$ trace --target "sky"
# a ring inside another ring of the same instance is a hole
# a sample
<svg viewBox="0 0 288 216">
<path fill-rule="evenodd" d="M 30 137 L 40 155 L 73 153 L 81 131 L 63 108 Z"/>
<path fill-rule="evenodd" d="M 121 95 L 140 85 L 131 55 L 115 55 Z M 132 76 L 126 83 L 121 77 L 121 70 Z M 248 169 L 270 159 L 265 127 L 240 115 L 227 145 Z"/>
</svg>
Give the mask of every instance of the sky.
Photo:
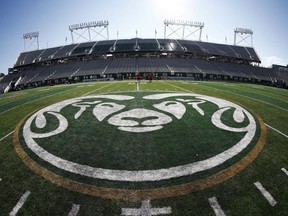
<svg viewBox="0 0 288 216">
<path fill-rule="evenodd" d="M 108 0 L 104 1 L 94 0 L 47 0 L 43 1 L 35 0 L 2 0 L 0 4 L 0 24 L 1 28 L 0 41 L 0 73 L 7 74 L 8 68 L 12 68 L 20 53 L 24 51 L 23 33 L 39 32 L 40 49 L 48 48 L 72 43 L 71 34 L 69 30 L 69 25 L 102 20 L 109 20 L 109 39 L 116 39 L 118 34 L 118 39 L 128 39 L 136 37 L 136 30 L 139 38 L 155 38 L 155 29 L 157 33 L 157 38 L 164 38 L 164 19 L 174 20 L 197 21 L 204 23 L 201 40 L 215 43 L 234 44 L 234 28 L 247 28 L 253 30 L 253 46 L 262 61 L 261 66 L 269 67 L 273 64 L 288 65 L 288 30 L 287 26 L 288 18 L 288 0 L 186 0 Z M 36 41 L 28 40 L 26 44 L 26 50 L 32 50 L 36 48 Z M 185 39 L 190 40 L 198 40 L 199 31 Z M 247 38 L 247 43 L 243 41 L 237 45 L 250 46 L 251 39 Z M 75 35 L 75 43 L 84 41 L 79 39 Z M 98 36 L 93 40 L 104 40 L 103 37 Z M 173 38 L 180 39 L 177 35 L 173 34 Z M 168 27 L 167 35 L 172 32 Z M 237 42 L 242 39 L 237 35 Z"/>
</svg>

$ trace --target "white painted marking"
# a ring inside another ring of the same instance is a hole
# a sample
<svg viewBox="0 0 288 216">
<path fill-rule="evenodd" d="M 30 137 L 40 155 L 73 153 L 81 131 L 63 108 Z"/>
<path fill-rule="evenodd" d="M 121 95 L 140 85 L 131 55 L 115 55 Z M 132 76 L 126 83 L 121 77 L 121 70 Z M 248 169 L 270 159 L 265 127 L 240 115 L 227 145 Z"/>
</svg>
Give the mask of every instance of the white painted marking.
<svg viewBox="0 0 288 216">
<path fill-rule="evenodd" d="M 259 89 L 263 89 L 265 88 L 261 86 L 251 85 L 251 87 Z M 246 87 L 245 85 L 244 87 Z"/>
<path fill-rule="evenodd" d="M 273 197 L 262 185 L 259 181 L 255 182 L 254 184 L 257 188 L 262 194 L 264 196 L 271 206 L 275 206 L 277 203 L 277 202 Z"/>
<path fill-rule="evenodd" d="M 94 116 L 101 122 L 102 121 L 108 116 L 117 112 L 125 108 L 125 105 L 124 105 L 113 103 L 105 102 L 107 103 L 102 103 L 98 104 L 94 107 L 93 112 Z"/>
<path fill-rule="evenodd" d="M 224 130 L 235 132 L 246 132 L 247 130 L 247 128 L 246 127 L 240 128 L 236 128 L 230 127 L 224 124 L 221 120 L 223 119 L 222 116 L 223 113 L 231 108 L 232 107 L 225 107 L 221 109 L 220 109 L 213 114 L 212 117 L 211 122 L 212 120 L 212 122 L 215 126 Z"/>
<path fill-rule="evenodd" d="M 23 206 L 27 199 L 30 194 L 30 191 L 26 191 L 19 200 L 15 207 L 13 209 L 9 214 L 9 216 L 16 216 L 16 215 L 22 206 Z"/>
<path fill-rule="evenodd" d="M 151 203 L 150 205 L 150 200 L 145 200 L 147 201 L 142 201 L 142 203 L 141 208 L 122 208 L 122 212 L 121 215 L 128 216 L 149 216 L 156 215 L 171 214 L 172 212 L 171 207 L 156 208 L 152 208 Z"/>
<path fill-rule="evenodd" d="M 186 107 L 181 102 L 175 101 L 166 101 L 158 104 L 154 104 L 153 107 L 157 108 L 159 110 L 167 112 L 173 115 L 178 119 L 180 120 L 182 118 L 186 111 Z"/>
<path fill-rule="evenodd" d="M 14 131 L 12 131 L 0 139 L 0 142 L 12 134 L 13 134 Z"/>
<path fill-rule="evenodd" d="M 139 91 L 140 91 L 140 87 L 139 82 L 136 82 L 136 90 Z"/>
<path fill-rule="evenodd" d="M 256 124 L 252 115 L 240 106 L 228 101 L 213 97 L 205 96 L 204 95 L 177 93 L 163 93 L 161 94 L 154 94 L 143 97 L 145 99 L 151 99 L 149 100 L 171 97 L 190 96 L 216 104 L 219 108 L 230 107 L 241 110 L 245 113 L 249 121 L 249 125 L 245 129 L 247 132 L 241 140 L 230 148 L 212 157 L 199 161 L 188 164 L 163 169 L 153 170 L 142 170 L 138 171 L 124 170 L 114 170 L 106 169 L 79 164 L 61 158 L 48 152 L 35 142 L 34 138 L 46 137 L 54 135 L 64 129 L 65 131 L 66 123 L 62 121 L 62 126 L 59 126 L 55 132 L 51 133 L 51 132 L 44 134 L 37 134 L 32 132 L 30 127 L 34 119 L 46 112 L 54 115 L 59 119 L 60 125 L 63 118 L 55 114 L 68 105 L 81 101 L 83 99 L 106 98 L 118 100 L 129 100 L 134 98 L 132 96 L 116 95 L 101 95 L 81 97 L 68 100 L 57 103 L 40 110 L 30 117 L 26 122 L 23 129 L 24 133 L 23 134 L 27 146 L 37 155 L 44 160 L 61 169 L 77 174 L 94 178 L 121 181 L 131 181 L 129 182 L 138 181 L 157 181 L 190 175 L 209 169 L 213 168 L 223 163 L 233 157 L 237 155 L 247 147 L 254 138 L 256 130 Z M 219 121 L 214 121 L 215 126 L 221 129 L 222 128 L 229 131 L 233 131 L 233 129 L 221 124 L 221 116 Z"/>
<path fill-rule="evenodd" d="M 92 106 L 90 105 L 96 104 L 102 102 L 100 101 L 96 101 L 92 102 L 82 102 L 87 105 L 76 104 L 78 103 L 74 104 L 72 104 L 72 106 L 77 107 L 81 108 L 80 109 L 75 115 L 74 118 L 77 119 L 79 118 L 86 109 L 87 108 Z"/>
<path fill-rule="evenodd" d="M 226 93 L 232 94 L 230 93 L 237 95 L 248 98 L 252 100 L 261 102 L 262 103 L 267 104 L 271 106 L 273 106 L 277 108 L 281 109 L 285 111 L 288 111 L 287 109 L 283 108 L 273 104 L 257 99 L 247 96 L 240 94 L 230 91 L 228 91 L 216 88 L 210 86 L 202 85 L 208 88 L 215 89 L 213 90 L 218 90 L 224 92 L 228 92 Z"/>
<path fill-rule="evenodd" d="M 53 89 L 51 88 L 47 88 L 38 90 L 39 91 L 47 91 Z"/>
<path fill-rule="evenodd" d="M 205 114 L 203 110 L 198 106 L 198 104 L 202 104 L 206 102 L 207 101 L 201 100 L 203 101 L 193 102 L 193 101 L 188 103 L 189 105 L 193 105 L 192 106 L 200 115 L 204 116 Z"/>
<path fill-rule="evenodd" d="M 0 178 L 0 181 L 2 181 L 2 178 Z"/>
<path fill-rule="evenodd" d="M 21 92 L 13 93 L 13 95 L 7 96 L 2 96 L 4 97 L 0 98 L 0 102 L 1 101 L 13 98 L 19 96 L 24 95 L 22 94 L 27 94 L 27 92 L 22 92 L 24 91 Z"/>
<path fill-rule="evenodd" d="M 199 84 L 195 82 L 191 82 L 187 81 L 189 82 L 181 82 L 184 84 L 197 84 L 195 85 Z"/>
<path fill-rule="evenodd" d="M 280 169 L 288 176 L 288 171 L 284 168 Z"/>
<path fill-rule="evenodd" d="M 78 213 L 80 209 L 80 205 L 73 204 L 72 207 L 71 211 L 68 213 L 68 216 L 76 216 Z"/>
<path fill-rule="evenodd" d="M 191 91 L 177 86 L 172 84 L 161 81 L 160 82 L 171 86 L 179 89 L 190 93 L 195 93 Z M 175 90 L 177 90 L 176 88 Z"/>
<path fill-rule="evenodd" d="M 275 131 L 287 138 L 288 138 L 288 135 L 285 134 L 271 126 L 265 123 L 266 126 Z"/>
<path fill-rule="evenodd" d="M 101 87 L 89 92 L 82 95 L 82 96 L 86 96 L 97 91 L 102 89 L 115 83 L 110 83 L 106 85 Z"/>
<path fill-rule="evenodd" d="M 119 126 L 118 129 L 121 130 L 131 132 L 148 132 L 158 130 L 163 128 L 162 125 L 172 122 L 172 118 L 169 116 L 165 114 L 156 111 L 145 109 L 134 109 L 128 111 L 117 114 L 108 119 L 108 123 L 112 125 Z M 154 119 L 146 120 L 140 123 L 139 123 L 136 119 L 140 120 L 146 117 L 154 117 Z M 127 120 L 127 118 L 131 118 L 131 120 Z"/>
<path fill-rule="evenodd" d="M 223 210 L 222 211 L 221 207 L 218 202 L 216 197 L 213 197 L 208 199 L 210 205 L 214 211 L 216 216 L 225 216 L 225 214 Z"/>
<path fill-rule="evenodd" d="M 9 109 L 2 112 L 0 114 L 2 114 L 17 108 L 22 106 L 25 105 L 29 104 L 38 100 L 39 100 L 53 96 L 60 94 L 61 94 L 67 91 L 74 90 L 74 88 L 70 89 L 68 89 L 64 91 L 63 91 L 53 94 L 43 97 L 38 98 L 28 102 L 22 104 Z"/>
</svg>

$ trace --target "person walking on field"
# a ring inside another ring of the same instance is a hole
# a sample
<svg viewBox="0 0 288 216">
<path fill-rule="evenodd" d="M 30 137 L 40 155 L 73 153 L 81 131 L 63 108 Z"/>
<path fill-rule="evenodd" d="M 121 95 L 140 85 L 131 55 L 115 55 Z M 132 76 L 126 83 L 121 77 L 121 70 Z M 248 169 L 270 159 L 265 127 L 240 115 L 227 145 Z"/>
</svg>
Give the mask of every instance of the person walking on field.
<svg viewBox="0 0 288 216">
<path fill-rule="evenodd" d="M 153 73 L 150 72 L 148 75 L 149 82 L 151 83 L 153 78 Z"/>
<path fill-rule="evenodd" d="M 139 71 L 136 75 L 138 83 L 139 81 L 140 83 L 141 76 L 140 72 Z"/>
</svg>

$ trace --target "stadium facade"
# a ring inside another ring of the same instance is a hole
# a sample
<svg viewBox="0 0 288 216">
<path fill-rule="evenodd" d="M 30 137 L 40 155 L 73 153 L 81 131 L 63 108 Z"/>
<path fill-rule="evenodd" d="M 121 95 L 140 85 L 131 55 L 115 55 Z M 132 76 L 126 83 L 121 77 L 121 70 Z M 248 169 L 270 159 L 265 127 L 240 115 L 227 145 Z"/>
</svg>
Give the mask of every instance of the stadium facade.
<svg viewBox="0 0 288 216">
<path fill-rule="evenodd" d="M 76 82 L 123 79 L 133 79 L 139 72 L 144 79 L 151 71 L 156 79 L 178 79 L 201 80 L 222 80 L 244 82 L 258 83 L 279 86 L 287 88 L 288 78 L 288 67 L 278 66 L 267 68 L 259 67 L 261 61 L 254 48 L 234 45 L 221 44 L 199 41 L 168 39 L 148 39 L 135 38 L 131 39 L 109 40 L 86 42 L 20 53 L 14 65 L 10 70 L 9 74 L 0 80 L 0 91 L 1 93 L 17 89 L 21 89 L 39 86 Z"/>
</svg>

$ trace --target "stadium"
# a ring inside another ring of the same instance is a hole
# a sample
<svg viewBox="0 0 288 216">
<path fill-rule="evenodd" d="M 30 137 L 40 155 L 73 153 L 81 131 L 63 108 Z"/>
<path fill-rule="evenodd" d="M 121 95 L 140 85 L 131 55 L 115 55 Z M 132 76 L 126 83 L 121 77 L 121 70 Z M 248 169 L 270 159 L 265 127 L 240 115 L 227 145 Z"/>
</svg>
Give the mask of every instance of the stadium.
<svg viewBox="0 0 288 216">
<path fill-rule="evenodd" d="M 0 79 L 0 110 L 1 126 L 0 149 L 0 191 L 1 214 L 6 215 L 194 215 L 284 215 L 288 213 L 287 201 L 288 157 L 287 144 L 288 70 L 286 66 L 274 65 L 270 68 L 260 67 L 261 60 L 253 46 L 240 46 L 236 40 L 237 34 L 252 36 L 252 29 L 236 28 L 234 45 L 201 41 L 201 30 L 205 24 L 198 22 L 164 20 L 165 26 L 195 27 L 200 40 L 185 39 L 184 35 L 179 39 L 166 37 L 159 39 L 155 30 L 155 38 L 141 38 L 137 36 L 131 39 L 108 39 L 108 20 L 69 25 L 73 43 L 55 47 L 21 52 L 9 73 Z M 99 29 L 99 33 L 107 30 L 107 40 L 92 40 L 89 32 L 89 41 L 74 43 L 73 33 L 92 28 Z M 38 32 L 23 34 L 23 39 L 38 42 Z"/>
<path fill-rule="evenodd" d="M 0 93 L 15 89 L 22 89 L 37 86 L 41 86 L 66 83 L 105 80 L 114 80 L 129 79 L 135 77 L 138 72 L 145 78 L 149 72 L 153 72 L 158 79 L 177 79 L 200 80 L 221 80 L 251 83 L 262 84 L 287 88 L 288 75 L 288 71 L 287 67 L 279 66 L 275 65 L 271 68 L 265 68 L 257 66 L 261 62 L 259 57 L 253 47 L 237 46 L 236 41 L 234 45 L 220 44 L 198 41 L 170 39 L 151 39 L 133 38 L 135 39 L 105 40 L 79 43 L 21 53 L 16 61 L 14 66 L 6 77 L 1 80 L 0 87 Z M 73 29 L 70 28 L 71 32 L 81 29 L 94 27 L 103 28 L 108 28 L 109 21 L 98 21 L 102 23 L 89 24 L 85 23 Z M 180 22 L 171 22 L 165 21 L 167 26 L 175 25 L 195 27 L 201 30 L 204 26 L 184 21 Z M 252 35 L 254 33 L 249 29 L 239 28 L 235 30 L 235 38 L 237 33 Z M 26 35 L 25 39 L 38 38 L 38 35 Z"/>
</svg>

